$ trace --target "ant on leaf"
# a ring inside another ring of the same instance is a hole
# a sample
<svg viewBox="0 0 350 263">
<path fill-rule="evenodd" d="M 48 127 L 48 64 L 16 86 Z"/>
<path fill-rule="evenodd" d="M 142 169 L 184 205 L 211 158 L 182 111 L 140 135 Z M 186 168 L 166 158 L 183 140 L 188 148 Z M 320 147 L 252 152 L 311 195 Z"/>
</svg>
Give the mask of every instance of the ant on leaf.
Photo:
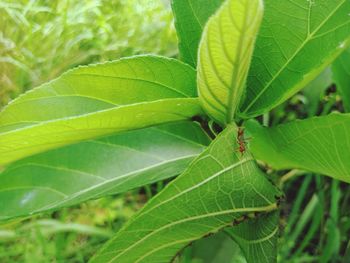
<svg viewBox="0 0 350 263">
<path fill-rule="evenodd" d="M 247 148 L 246 147 L 247 141 L 245 141 L 251 139 L 249 138 L 245 139 L 244 136 L 244 128 L 239 127 L 237 133 L 237 143 L 239 147 L 238 148 L 236 151 L 239 151 L 241 153 L 241 157 L 243 157 L 244 153 L 245 153 Z"/>
</svg>

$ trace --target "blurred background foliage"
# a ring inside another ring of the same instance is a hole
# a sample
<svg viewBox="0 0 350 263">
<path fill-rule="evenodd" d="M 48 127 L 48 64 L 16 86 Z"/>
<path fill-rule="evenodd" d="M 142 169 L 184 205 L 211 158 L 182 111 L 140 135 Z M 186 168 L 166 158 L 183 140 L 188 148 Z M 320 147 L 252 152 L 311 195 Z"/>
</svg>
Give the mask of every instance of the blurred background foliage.
<svg viewBox="0 0 350 263">
<path fill-rule="evenodd" d="M 173 19 L 168 1 L 134 0 L 1 0 L 0 5 L 0 106 L 5 104 L 12 98 L 22 92 L 54 78 L 70 68 L 79 65 L 111 60 L 126 56 L 142 53 L 153 53 L 174 56 L 176 52 L 176 36 L 172 21 Z"/>
<path fill-rule="evenodd" d="M 80 65 L 117 59 L 126 56 L 143 53 L 153 53 L 172 57 L 177 56 L 177 43 L 169 1 L 164 0 L 0 0 L 0 108 L 21 93 L 56 77 L 68 69 Z M 0 262 L 8 263 L 17 262 L 33 263 L 50 262 L 84 262 L 148 200 L 164 186 L 161 182 L 156 185 L 150 186 L 121 195 L 95 200 L 76 206 L 22 220 L 13 221 L 0 226 Z M 295 263 L 310 262 L 350 262 L 350 208 L 350 186 L 322 176 L 299 171 L 266 171 L 282 188 L 286 194 L 286 200 L 282 205 L 279 262 Z M 301 92 L 263 117 L 264 124 L 275 125 L 296 119 L 328 114 L 333 110 L 344 112 L 341 100 L 332 82 L 329 68 Z M 214 263 L 245 262 L 241 252 L 234 242 L 222 233 L 199 241 L 186 248 L 176 261 L 183 263 Z"/>
</svg>

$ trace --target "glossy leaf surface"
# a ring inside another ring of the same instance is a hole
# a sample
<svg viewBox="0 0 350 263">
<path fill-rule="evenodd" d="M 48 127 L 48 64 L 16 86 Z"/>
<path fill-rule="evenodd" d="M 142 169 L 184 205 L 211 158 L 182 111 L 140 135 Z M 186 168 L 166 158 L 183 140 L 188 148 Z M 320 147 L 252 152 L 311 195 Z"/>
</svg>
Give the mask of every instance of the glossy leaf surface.
<svg viewBox="0 0 350 263">
<path fill-rule="evenodd" d="M 344 51 L 340 56 L 333 64 L 332 68 L 333 76 L 337 89 L 341 95 L 344 106 L 347 112 L 350 112 L 350 49 Z"/>
<path fill-rule="evenodd" d="M 255 40 L 258 32 L 263 15 L 263 2 L 260 0 L 226 0 L 215 15 L 210 18 L 204 30 L 199 49 L 198 72 L 198 88 L 200 101 L 205 111 L 213 118 L 222 124 L 231 123 L 244 93 L 247 76 L 254 47 Z"/>
<path fill-rule="evenodd" d="M 40 152 L 84 140 L 123 131 L 174 121 L 187 119 L 202 112 L 195 97 L 196 93 L 195 71 L 190 67 L 176 60 L 152 56 L 139 56 L 109 63 L 77 68 L 68 72 L 57 79 L 29 92 L 10 103 L 0 114 L 0 165 Z"/>
<path fill-rule="evenodd" d="M 250 148 L 253 154 L 256 158 L 265 162 L 276 169 L 284 169 L 297 168 L 329 176 L 346 182 L 350 182 L 350 140 L 349 136 L 350 132 L 350 114 L 343 114 L 336 113 L 322 117 L 316 117 L 300 121 L 300 120 L 270 128 L 263 127 L 254 121 L 247 122 L 247 128 L 253 137 Z"/>
<path fill-rule="evenodd" d="M 141 262 L 168 262 L 175 256 L 178 251 L 193 241 L 201 238 L 210 233 L 214 233 L 226 226 L 231 225 L 234 220 L 248 214 L 278 209 L 276 198 L 280 193 L 266 178 L 247 151 L 243 156 L 235 150 L 237 129 L 230 125 L 201 155 L 194 160 L 186 171 L 171 183 L 155 197 L 133 218 L 116 235 L 90 262 L 130 262 L 134 263 Z"/>
<path fill-rule="evenodd" d="M 203 0 L 172 0 L 172 7 L 175 19 L 175 25 L 179 41 L 179 46 L 180 56 L 182 60 L 194 67 L 197 65 L 197 60 L 198 48 L 202 33 L 206 23 L 210 16 L 214 14 L 215 12 L 220 6 L 224 0 L 209 0 L 211 1 Z"/>
<path fill-rule="evenodd" d="M 209 139 L 199 126 L 190 122 L 181 122 L 126 132 L 99 139 L 84 142 L 32 156 L 14 163 L 0 174 L 0 220 L 41 212 L 75 204 L 91 199 L 114 193 L 122 192 L 180 174 L 188 165 L 209 143 Z"/>
<path fill-rule="evenodd" d="M 350 0 L 299 0 L 287 1 L 265 0 L 265 11 L 264 18 L 256 45 L 247 84 L 247 95 L 244 103 L 241 108 L 241 117 L 247 118 L 263 114 L 286 100 L 301 89 L 319 74 L 349 45 L 350 29 Z"/>
</svg>

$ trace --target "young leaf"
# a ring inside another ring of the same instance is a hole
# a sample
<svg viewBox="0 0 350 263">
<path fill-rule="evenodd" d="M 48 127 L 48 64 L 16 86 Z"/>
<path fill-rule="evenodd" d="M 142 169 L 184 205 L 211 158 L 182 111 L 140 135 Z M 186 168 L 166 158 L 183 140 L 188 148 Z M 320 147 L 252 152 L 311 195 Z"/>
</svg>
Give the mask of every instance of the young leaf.
<svg viewBox="0 0 350 263">
<path fill-rule="evenodd" d="M 277 246 L 279 227 L 279 212 L 273 212 L 271 213 L 262 215 L 257 218 L 244 222 L 235 227 L 232 227 L 226 230 L 226 231 L 236 242 L 241 248 L 244 253 L 248 263 L 268 263 L 277 262 Z"/>
<path fill-rule="evenodd" d="M 30 157 L 14 163 L 0 174 L 0 220 L 10 219 L 14 217 L 28 215 L 78 203 L 91 199 L 114 193 L 119 193 L 179 174 L 186 168 L 190 161 L 198 155 L 209 143 L 209 139 L 198 125 L 190 122 L 181 122 L 126 132 L 100 139 L 80 143 Z"/>
<path fill-rule="evenodd" d="M 114 133 L 168 122 L 187 119 L 202 112 L 196 98 L 196 90 L 195 71 L 190 67 L 176 60 L 153 56 L 139 56 L 109 63 L 83 67 L 70 71 L 59 78 L 29 92 L 10 103 L 0 114 L 0 165 L 47 150 L 74 143 L 80 141 Z"/>
<path fill-rule="evenodd" d="M 350 131 L 350 114 L 344 114 L 334 113 L 324 117 L 316 117 L 301 121 L 300 120 L 270 128 L 263 127 L 254 121 L 249 121 L 246 126 L 253 138 L 250 148 L 255 157 L 265 162 L 276 169 L 283 169 L 298 168 L 316 173 L 327 175 L 339 180 L 345 181 L 350 183 L 350 150 L 350 141 L 349 137 Z"/>
<path fill-rule="evenodd" d="M 180 250 L 191 242 L 231 224 L 234 220 L 238 220 L 247 215 L 277 209 L 277 203 L 276 198 L 280 193 L 266 178 L 247 151 L 243 156 L 236 151 L 237 145 L 236 140 L 237 128 L 230 125 L 199 157 L 195 159 L 186 171 L 171 183 L 159 194 L 154 198 L 108 243 L 98 253 L 90 262 L 117 262 L 121 263 L 128 262 L 132 263 L 147 262 L 169 262 L 176 254 Z"/>
<path fill-rule="evenodd" d="M 198 48 L 204 26 L 209 18 L 220 6 L 224 0 L 213 0 L 209 1 L 205 0 L 172 0 L 172 7 L 175 19 L 175 25 L 179 41 L 180 58 L 187 63 L 196 68 L 197 60 Z"/>
<path fill-rule="evenodd" d="M 350 49 L 347 49 L 347 50 L 343 52 L 339 58 L 334 62 L 332 66 L 333 78 L 336 84 L 337 89 L 339 92 L 342 98 L 344 106 L 347 112 L 350 112 Z"/>
<path fill-rule="evenodd" d="M 265 0 L 265 15 L 257 41 L 247 84 L 247 96 L 241 108 L 241 117 L 247 118 L 263 114 L 291 97 L 326 68 L 348 45 L 350 41 L 350 0 L 299 0 L 287 1 Z"/>
<path fill-rule="evenodd" d="M 222 124 L 231 123 L 241 100 L 245 89 L 246 79 L 254 47 L 255 39 L 259 29 L 263 14 L 263 5 L 262 0 L 226 0 L 214 16 L 210 18 L 204 30 L 199 49 L 198 70 L 198 88 L 200 100 L 205 111 L 213 118 Z"/>
</svg>

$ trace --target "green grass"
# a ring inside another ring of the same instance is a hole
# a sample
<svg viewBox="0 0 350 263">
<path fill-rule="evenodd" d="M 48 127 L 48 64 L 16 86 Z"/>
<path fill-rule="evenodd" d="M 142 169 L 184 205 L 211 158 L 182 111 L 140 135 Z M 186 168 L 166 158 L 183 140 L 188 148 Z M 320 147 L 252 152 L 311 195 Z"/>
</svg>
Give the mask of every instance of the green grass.
<svg viewBox="0 0 350 263">
<path fill-rule="evenodd" d="M 153 53 L 174 56 L 176 52 L 176 39 L 172 21 L 172 16 L 168 1 L 136 0 L 20 0 L 16 1 L 6 0 L 0 2 L 0 107 L 5 104 L 12 98 L 24 91 L 56 77 L 68 69 L 78 65 L 116 59 L 126 56 L 142 53 Z"/>
</svg>

